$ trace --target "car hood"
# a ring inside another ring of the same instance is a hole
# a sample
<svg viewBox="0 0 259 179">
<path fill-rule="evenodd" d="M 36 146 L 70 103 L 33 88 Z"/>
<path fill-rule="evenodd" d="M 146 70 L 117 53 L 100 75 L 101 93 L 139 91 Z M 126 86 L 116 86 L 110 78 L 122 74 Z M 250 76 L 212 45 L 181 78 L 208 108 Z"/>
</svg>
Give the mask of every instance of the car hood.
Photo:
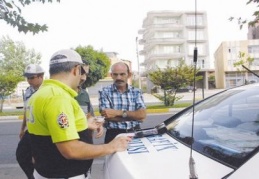
<svg viewBox="0 0 259 179">
<path fill-rule="evenodd" d="M 177 141 L 172 138 L 167 134 L 161 135 L 156 135 L 148 137 L 140 138 L 133 139 L 128 148 L 127 151 L 119 152 L 105 157 L 105 164 L 104 173 L 105 179 L 140 179 L 147 178 L 151 179 L 164 178 L 173 178 L 177 179 L 182 178 L 189 178 L 190 173 L 189 170 L 190 148 L 189 148 Z M 223 177 L 233 171 L 233 169 L 215 161 L 194 151 L 193 150 L 192 155 L 195 161 L 196 165 L 195 165 L 197 174 L 199 179 L 218 179 Z"/>
</svg>

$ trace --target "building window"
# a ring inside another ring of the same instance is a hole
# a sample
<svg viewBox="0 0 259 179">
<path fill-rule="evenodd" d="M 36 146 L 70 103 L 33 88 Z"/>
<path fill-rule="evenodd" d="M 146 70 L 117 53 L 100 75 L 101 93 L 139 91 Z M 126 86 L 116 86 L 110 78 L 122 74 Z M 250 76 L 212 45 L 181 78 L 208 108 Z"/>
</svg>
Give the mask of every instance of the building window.
<svg viewBox="0 0 259 179">
<path fill-rule="evenodd" d="M 198 30 L 196 36 L 197 40 L 204 40 L 205 39 L 204 36 L 205 32 L 202 30 Z M 195 40 L 195 31 L 194 30 L 190 30 L 189 32 L 188 30 L 188 40 Z"/>
<path fill-rule="evenodd" d="M 228 47 L 228 51 L 227 56 L 228 59 L 235 60 L 239 59 L 239 54 L 240 48 L 236 46 L 234 47 Z"/>
<path fill-rule="evenodd" d="M 174 50 L 173 46 L 163 46 L 162 49 L 163 52 L 167 54 L 173 53 L 174 51 Z"/>
<path fill-rule="evenodd" d="M 248 53 L 259 53 L 259 46 L 253 45 L 255 46 L 248 46 Z"/>
<path fill-rule="evenodd" d="M 168 23 L 173 24 L 178 24 L 179 22 L 179 17 L 156 17 L 154 20 L 154 24 L 170 24 Z"/>
<path fill-rule="evenodd" d="M 175 67 L 179 65 L 180 64 L 180 60 L 176 59 L 171 59 L 167 61 L 168 66 L 171 67 Z"/>
<path fill-rule="evenodd" d="M 180 32 L 176 31 L 177 32 L 170 31 L 172 32 L 167 32 L 159 31 L 161 32 L 156 32 L 154 36 L 156 38 L 179 38 L 180 36 Z"/>
<path fill-rule="evenodd" d="M 203 59 L 198 59 L 197 62 L 197 67 L 203 69 L 205 68 L 205 60 Z"/>
<path fill-rule="evenodd" d="M 203 16 L 201 15 L 197 15 L 196 17 L 194 16 L 196 15 L 188 15 L 187 18 L 187 25 L 191 26 L 195 26 L 196 24 L 198 25 L 200 26 L 204 25 L 203 18 Z M 197 19 L 196 20 L 195 19 L 197 16 Z M 195 22 L 197 20 L 197 21 L 195 25 Z"/>
<path fill-rule="evenodd" d="M 159 68 L 166 68 L 168 64 L 166 63 L 168 63 L 167 60 L 163 59 L 165 60 L 157 60 L 155 63 L 155 65 Z"/>
<path fill-rule="evenodd" d="M 259 66 L 259 58 L 254 58 L 254 61 L 252 62 L 252 66 Z"/>
<path fill-rule="evenodd" d="M 229 47 L 228 51 L 229 53 L 233 53 L 236 54 L 237 52 L 237 47 Z"/>
<path fill-rule="evenodd" d="M 236 72 L 232 73 L 226 73 L 226 88 L 231 88 L 237 86 L 243 85 L 244 83 L 245 77 L 244 79 L 244 74 L 243 74 L 239 72 Z"/>
<path fill-rule="evenodd" d="M 177 45 L 158 45 L 160 46 L 156 46 L 152 52 L 154 52 L 151 54 L 158 54 L 156 55 L 163 54 L 167 54 L 180 53 L 181 51 L 181 46 Z"/>
</svg>

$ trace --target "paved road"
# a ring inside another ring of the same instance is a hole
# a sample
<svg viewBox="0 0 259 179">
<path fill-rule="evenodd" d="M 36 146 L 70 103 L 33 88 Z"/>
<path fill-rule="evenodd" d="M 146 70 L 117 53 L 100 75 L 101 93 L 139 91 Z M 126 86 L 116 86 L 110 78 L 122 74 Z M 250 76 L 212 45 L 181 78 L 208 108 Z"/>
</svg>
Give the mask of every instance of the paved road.
<svg viewBox="0 0 259 179">
<path fill-rule="evenodd" d="M 15 158 L 15 151 L 19 140 L 18 135 L 20 129 L 21 121 L 21 120 L 14 119 L 16 120 L 8 119 L 4 119 L 0 120 L 0 154 L 0 179 L 26 179 L 25 175 L 18 165 Z M 142 124 L 142 128 L 146 128 L 153 127 L 159 124 L 173 115 L 172 113 L 167 113 L 165 114 L 152 114 L 148 115 L 147 120 Z M 99 158 L 94 160 L 92 171 L 92 179 L 102 179 L 103 177 L 103 158 Z M 94 142 L 95 144 L 99 144 L 103 143 L 103 137 L 97 140 L 95 138 Z"/>
</svg>

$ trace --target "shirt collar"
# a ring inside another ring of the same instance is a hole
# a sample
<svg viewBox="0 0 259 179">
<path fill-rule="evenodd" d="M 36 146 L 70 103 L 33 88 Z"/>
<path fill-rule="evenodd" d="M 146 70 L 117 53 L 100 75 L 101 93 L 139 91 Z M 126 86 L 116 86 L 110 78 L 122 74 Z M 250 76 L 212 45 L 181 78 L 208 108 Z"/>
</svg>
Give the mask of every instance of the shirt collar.
<svg viewBox="0 0 259 179">
<path fill-rule="evenodd" d="M 113 91 L 118 92 L 118 90 L 115 84 L 112 84 L 112 88 L 111 86 L 112 90 Z M 125 92 L 127 92 L 133 88 L 135 87 L 131 87 L 133 86 L 127 84 L 127 88 Z"/>
</svg>

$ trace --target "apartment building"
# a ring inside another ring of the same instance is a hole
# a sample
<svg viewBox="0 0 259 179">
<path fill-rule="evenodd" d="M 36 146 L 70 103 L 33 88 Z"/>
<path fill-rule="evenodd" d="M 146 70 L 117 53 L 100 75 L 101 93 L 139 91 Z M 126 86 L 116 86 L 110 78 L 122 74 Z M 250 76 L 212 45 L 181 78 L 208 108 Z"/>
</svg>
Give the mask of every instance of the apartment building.
<svg viewBox="0 0 259 179">
<path fill-rule="evenodd" d="M 198 51 L 197 68 L 201 69 L 199 74 L 204 76 L 204 80 L 200 86 L 203 85 L 204 88 L 208 89 L 208 77 L 214 70 L 211 69 L 211 62 L 209 56 L 209 45 L 207 23 L 207 16 L 206 12 L 191 12 L 187 11 L 183 12 L 175 11 L 151 11 L 147 13 L 147 17 L 143 21 L 142 29 L 138 32 L 143 38 L 139 42 L 140 45 L 143 45 L 143 49 L 139 54 L 144 56 L 144 66 L 146 71 L 154 70 L 157 67 L 161 68 L 165 68 L 168 66 L 173 67 L 179 64 L 180 60 L 184 60 L 187 65 L 192 65 L 193 61 L 194 47 L 197 47 Z M 148 88 L 152 87 L 152 83 L 148 83 L 150 86 Z"/>
<path fill-rule="evenodd" d="M 253 26 L 248 26 L 248 31 L 247 38 L 248 40 L 259 39 L 259 23 L 257 23 Z"/>
<path fill-rule="evenodd" d="M 215 62 L 215 76 L 216 88 L 229 88 L 242 85 L 248 83 L 259 82 L 259 78 L 255 75 L 251 73 L 246 70 L 241 66 L 235 66 L 234 64 L 238 62 L 243 61 L 243 65 L 255 73 L 259 75 L 259 38 L 254 40 L 231 41 L 222 42 L 214 54 Z M 251 63 L 246 62 L 249 57 L 254 59 Z M 244 53 L 243 58 L 239 53 Z"/>
</svg>

